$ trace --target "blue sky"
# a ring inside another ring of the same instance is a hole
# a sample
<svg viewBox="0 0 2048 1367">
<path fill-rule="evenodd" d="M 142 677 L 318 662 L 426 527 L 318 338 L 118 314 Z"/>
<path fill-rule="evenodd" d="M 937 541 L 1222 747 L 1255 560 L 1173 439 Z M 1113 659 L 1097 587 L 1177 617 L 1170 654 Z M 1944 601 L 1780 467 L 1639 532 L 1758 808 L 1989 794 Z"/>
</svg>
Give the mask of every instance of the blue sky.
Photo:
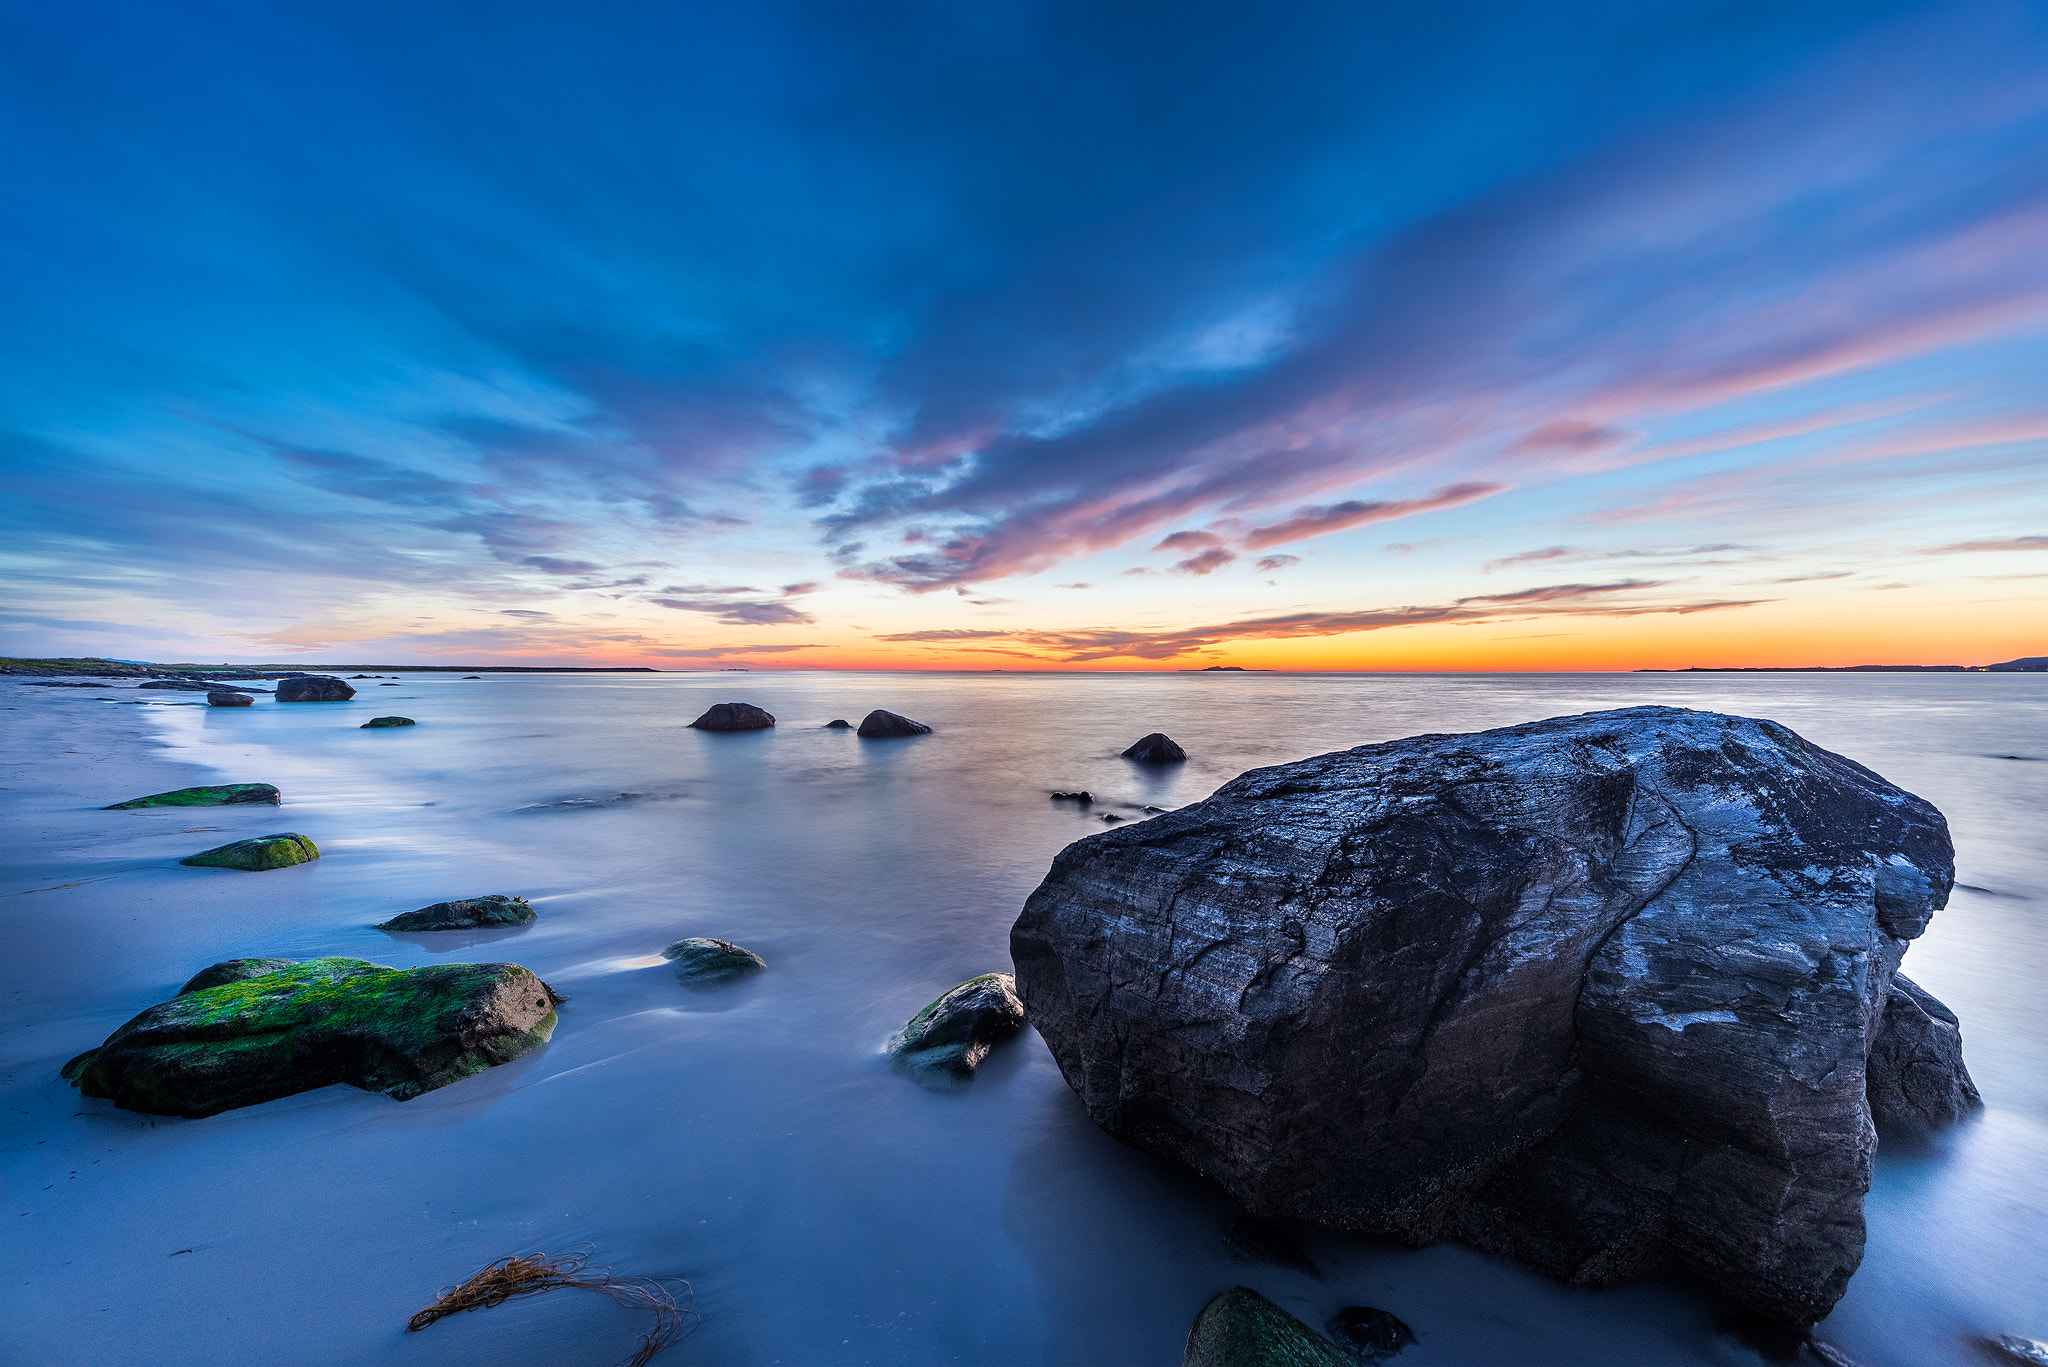
<svg viewBox="0 0 2048 1367">
<path fill-rule="evenodd" d="M 5 4 L 5 547 L 1 652 L 187 659 L 506 659 L 691 665 L 1509 667 L 1988 658 L 2038 652 L 2048 513 L 2048 10 L 2038 5 L 304 4 Z"/>
</svg>

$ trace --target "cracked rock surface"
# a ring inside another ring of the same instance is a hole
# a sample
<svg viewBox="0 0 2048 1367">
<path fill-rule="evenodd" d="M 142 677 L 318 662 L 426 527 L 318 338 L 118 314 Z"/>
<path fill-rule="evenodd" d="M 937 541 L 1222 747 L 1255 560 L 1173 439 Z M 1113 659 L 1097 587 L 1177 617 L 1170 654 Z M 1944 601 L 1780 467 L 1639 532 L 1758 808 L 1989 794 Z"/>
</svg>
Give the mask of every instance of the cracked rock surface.
<svg viewBox="0 0 2048 1367">
<path fill-rule="evenodd" d="M 1447 1238 L 1518 1259 L 1575 1285 L 1601 1285 L 1664 1268 L 1697 1276 L 1752 1310 L 1797 1324 L 1825 1316 L 1861 1259 L 1874 1137 L 1871 1100 L 1945 1114 L 1973 1100 L 1951 1014 L 1894 976 L 1907 945 L 1945 902 L 1954 877 L 1947 825 L 1935 807 L 1771 721 L 1641 706 L 1471 734 L 1419 736 L 1247 772 L 1199 804 L 1076 842 L 1062 852 L 1012 930 L 1012 950 L 1025 1009 L 1096 1121 L 1126 1143 L 1180 1160 L 1221 1184 L 1256 1215 L 1389 1234 L 1417 1245 Z"/>
</svg>

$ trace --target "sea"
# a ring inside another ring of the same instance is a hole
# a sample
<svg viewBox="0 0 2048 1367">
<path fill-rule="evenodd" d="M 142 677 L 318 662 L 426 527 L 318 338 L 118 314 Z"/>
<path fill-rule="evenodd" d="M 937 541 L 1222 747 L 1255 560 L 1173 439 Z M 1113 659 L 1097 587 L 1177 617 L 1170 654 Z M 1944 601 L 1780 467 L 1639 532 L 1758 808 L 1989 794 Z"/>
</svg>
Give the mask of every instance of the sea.
<svg viewBox="0 0 2048 1367">
<path fill-rule="evenodd" d="M 916 1010 L 968 976 L 1008 969 L 1007 934 L 1023 902 L 1067 843 L 1198 800 L 1244 770 L 1418 733 L 1466 732 L 1603 709 L 1661 703 L 1772 719 L 1937 804 L 1956 839 L 1958 888 L 1903 967 L 1957 1012 L 1984 1110 L 1929 1142 L 1886 1141 L 1877 1158 L 1865 1262 L 1816 1338 L 1861 1367 L 1982 1367 L 1979 1336 L 2048 1337 L 2048 676 L 1973 674 L 702 673 L 460 676 L 386 671 L 348 703 L 208 709 L 195 694 L 9 689 L 13 799 L 35 803 L 4 895 L 6 1256 L 0 1356 L 15 1364 L 603 1367 L 634 1351 L 645 1315 L 571 1289 L 405 1329 L 435 1293 L 505 1255 L 581 1249 L 619 1274 L 677 1277 L 693 1330 L 660 1364 L 1174 1367 L 1200 1307 L 1227 1286 L 1251 1285 L 1314 1326 L 1359 1304 L 1391 1311 L 1415 1331 L 1401 1367 L 1683 1367 L 1808 1360 L 1680 1279 L 1576 1291 L 1481 1253 L 1300 1227 L 1292 1232 L 1321 1274 L 1232 1257 L 1221 1236 L 1242 1211 L 1215 1185 L 1100 1133 L 1028 1028 L 956 1093 L 929 1092 L 888 1068 L 884 1044 Z M 502 959 L 529 966 L 566 997 L 552 1042 L 518 1061 L 404 1103 L 341 1085 L 196 1121 L 141 1116 L 77 1097 L 55 1071 L 208 963 L 232 957 L 349 955 L 395 966 Z M 272 782 L 284 806 L 105 812 L 126 751 L 194 782 Z M 391 936 L 372 923 L 436 901 L 497 892 L 531 898 L 539 920 L 518 930 Z M 717 992 L 685 988 L 660 950 L 689 935 L 730 939 L 760 953 L 768 971 Z M 283 829 L 317 841 L 319 862 L 263 874 L 177 867 L 180 854 Z M 879 707 L 931 725 L 931 735 L 876 742 L 824 725 Z M 779 720 L 764 732 L 701 733 L 687 723 L 724 700 L 761 705 Z M 1187 748 L 1186 764 L 1142 767 L 1118 752 L 1155 730 Z M 68 773 L 74 797 L 43 798 L 29 771 Z M 78 760 L 40 750 L 58 718 Z M 411 728 L 359 729 L 381 713 L 414 717 Z"/>
</svg>

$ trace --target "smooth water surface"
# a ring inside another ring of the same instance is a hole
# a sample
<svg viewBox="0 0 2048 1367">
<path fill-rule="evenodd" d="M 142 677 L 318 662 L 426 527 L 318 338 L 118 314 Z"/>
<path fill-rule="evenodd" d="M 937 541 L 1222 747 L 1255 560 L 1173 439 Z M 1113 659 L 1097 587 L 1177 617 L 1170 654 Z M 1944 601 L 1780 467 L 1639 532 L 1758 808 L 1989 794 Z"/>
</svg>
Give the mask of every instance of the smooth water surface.
<svg viewBox="0 0 2048 1367">
<path fill-rule="evenodd" d="M 48 817 L 6 894 L 9 936 L 9 1222 L 19 1256 L 5 1313 L 21 1364 L 608 1364 L 632 1350 L 635 1318 L 573 1291 L 400 1331 L 433 1292 L 507 1253 L 588 1243 L 616 1269 L 689 1277 L 702 1326 L 661 1362 L 721 1364 L 1174 1364 L 1198 1307 L 1233 1282 L 1253 1285 L 1316 1325 L 1347 1303 L 1389 1308 L 1420 1334 L 1401 1364 L 1750 1364 L 1760 1360 L 1706 1294 L 1664 1282 L 1585 1294 L 1454 1246 L 1413 1252 L 1371 1239 L 1303 1231 L 1325 1278 L 1231 1260 L 1218 1245 L 1235 1206 L 1215 1187 L 1095 1131 L 1033 1033 L 1001 1049 L 965 1092 L 934 1095 L 889 1072 L 880 1048 L 909 1015 L 958 980 L 1007 966 L 1009 924 L 1059 848 L 1106 825 L 1197 800 L 1244 769 L 1421 732 L 1469 731 L 1588 710 L 1656 702 L 1771 717 L 1938 803 L 1954 826 L 1961 890 L 1907 957 L 1906 972 L 1957 1010 L 1987 1111 L 1923 1150 L 1881 1152 L 1864 1267 L 1820 1335 L 1869 1367 L 1975 1363 L 1971 1334 L 2048 1334 L 2048 852 L 2048 677 L 1976 675 L 753 674 L 360 679 L 355 702 L 210 710 L 169 694 L 147 709 L 38 695 L 6 717 L 59 716 L 164 743 L 191 781 L 267 781 L 285 790 L 285 807 L 99 813 L 114 791 Z M 200 967 L 224 957 L 326 954 L 406 966 L 460 958 L 524 963 L 569 997 L 552 1044 L 523 1060 L 404 1104 L 339 1086 L 201 1121 L 151 1120 L 80 1099 L 53 1072 Z M 370 924 L 436 900 L 503 891 L 533 898 L 541 919 L 516 931 L 390 937 Z M 176 857 L 234 838 L 288 828 L 319 842 L 318 863 L 260 875 L 176 868 Z M 732 939 L 764 955 L 770 971 L 722 992 L 683 989 L 658 951 L 693 934 Z M 933 725 L 933 736 L 873 743 L 821 725 L 879 706 Z M 686 727 L 705 706 L 756 702 L 781 720 L 772 731 L 712 735 Z M 1186 765 L 1142 769 L 1117 752 L 1154 729 L 1187 746 Z M 393 711 L 419 726 L 363 732 L 360 722 Z M 1089 809 L 1047 795 L 1080 787 L 1097 797 Z"/>
</svg>

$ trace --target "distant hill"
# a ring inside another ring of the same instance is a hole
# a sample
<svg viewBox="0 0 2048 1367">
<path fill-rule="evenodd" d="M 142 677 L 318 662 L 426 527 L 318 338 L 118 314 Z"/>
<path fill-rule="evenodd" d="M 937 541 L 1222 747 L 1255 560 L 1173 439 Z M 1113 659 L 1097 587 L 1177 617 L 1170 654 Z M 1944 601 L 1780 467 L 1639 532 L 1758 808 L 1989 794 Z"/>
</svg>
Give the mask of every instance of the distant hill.
<svg viewBox="0 0 2048 1367">
<path fill-rule="evenodd" d="M 2038 672 L 2048 672 L 2048 656 L 2021 658 L 2005 662 L 1979 666 L 1947 665 L 1884 665 L 1777 667 L 1741 666 L 1707 667 L 1693 666 L 1683 670 L 1644 669 L 1633 672 Z"/>
<path fill-rule="evenodd" d="M 93 657 L 71 658 L 28 658 L 0 657 L 0 675 L 86 675 L 100 677 L 251 677 L 264 675 L 343 671 L 489 673 L 562 673 L 663 672 L 645 667 L 548 667 L 485 665 L 438 666 L 411 664 L 272 664 L 250 665 L 136 662 Z"/>
</svg>

